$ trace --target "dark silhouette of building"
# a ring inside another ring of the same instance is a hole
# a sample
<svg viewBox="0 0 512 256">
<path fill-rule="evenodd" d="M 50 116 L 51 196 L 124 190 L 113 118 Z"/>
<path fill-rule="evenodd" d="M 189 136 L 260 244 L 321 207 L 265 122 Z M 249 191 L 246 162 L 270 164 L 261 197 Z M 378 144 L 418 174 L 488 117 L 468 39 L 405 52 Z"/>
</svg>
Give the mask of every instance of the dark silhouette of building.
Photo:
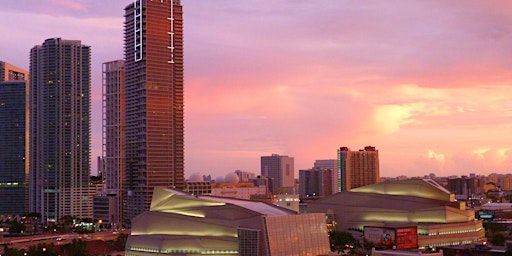
<svg viewBox="0 0 512 256">
<path fill-rule="evenodd" d="M 301 199 L 312 199 L 326 196 L 332 194 L 332 185 L 333 171 L 330 169 L 320 168 L 315 168 L 304 170 L 299 170 L 299 194 Z"/>
<path fill-rule="evenodd" d="M 278 194 L 280 189 L 288 188 L 292 188 L 292 191 L 295 186 L 294 169 L 294 158 L 286 156 L 281 156 L 277 154 L 273 154 L 270 156 L 261 156 L 261 175 L 268 178 L 273 180 L 272 186 L 269 186 L 269 189 L 272 194 Z"/>
<path fill-rule="evenodd" d="M 15 215 L 24 213 L 28 211 L 27 186 L 26 164 L 25 163 L 26 155 L 25 151 L 26 147 L 26 98 L 27 86 L 28 72 L 4 62 L 0 62 L 0 157 L 0 193 L 3 197 L 0 201 L 0 214 L 10 214 Z"/>
</svg>

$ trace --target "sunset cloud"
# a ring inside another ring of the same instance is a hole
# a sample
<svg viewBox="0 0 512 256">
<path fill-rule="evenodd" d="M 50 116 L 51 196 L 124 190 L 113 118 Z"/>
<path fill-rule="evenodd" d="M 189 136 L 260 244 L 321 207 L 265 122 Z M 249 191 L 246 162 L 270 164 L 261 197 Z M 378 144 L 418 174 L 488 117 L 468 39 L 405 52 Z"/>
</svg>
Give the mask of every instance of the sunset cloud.
<svg viewBox="0 0 512 256">
<path fill-rule="evenodd" d="M 311 167 L 316 159 L 335 158 L 339 145 L 357 149 L 373 144 L 379 150 L 382 176 L 414 175 L 419 176 L 433 172 L 439 176 L 455 174 L 502 172 L 512 172 L 511 148 L 512 114 L 512 4 L 508 1 L 494 0 L 483 2 L 425 1 L 386 1 L 374 0 L 348 3 L 328 0 L 294 2 L 279 0 L 263 5 L 261 0 L 233 1 L 226 0 L 206 1 L 184 1 L 185 61 L 185 168 L 187 173 L 202 172 L 217 176 L 238 169 L 259 173 L 259 156 L 276 153 L 294 156 L 296 170 Z M 3 33 L 13 37 L 0 41 L 1 59 L 27 69 L 29 49 L 51 37 L 78 39 L 92 47 L 93 160 L 101 151 L 101 63 L 123 58 L 123 8 L 132 1 L 47 0 L 42 1 L 21 0 L 5 2 L 0 11 L 5 21 Z"/>
</svg>

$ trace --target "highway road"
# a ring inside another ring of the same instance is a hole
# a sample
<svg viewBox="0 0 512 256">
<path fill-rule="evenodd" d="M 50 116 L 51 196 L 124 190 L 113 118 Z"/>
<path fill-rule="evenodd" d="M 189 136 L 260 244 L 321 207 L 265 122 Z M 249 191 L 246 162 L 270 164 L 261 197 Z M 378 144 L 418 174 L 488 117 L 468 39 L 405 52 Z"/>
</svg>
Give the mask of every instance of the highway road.
<svg viewBox="0 0 512 256">
<path fill-rule="evenodd" d="M 8 244 L 9 248 L 23 249 L 23 248 L 27 249 L 31 246 L 35 246 L 42 243 L 61 245 L 71 243 L 73 239 L 80 239 L 88 241 L 91 240 L 97 240 L 110 241 L 114 240 L 118 237 L 119 233 L 124 233 L 129 234 L 129 231 L 126 230 L 122 231 L 109 231 L 99 232 L 87 234 L 77 234 L 73 233 L 65 234 L 59 234 L 39 235 L 22 237 L 8 238 L 4 238 L 0 240 L 0 244 Z M 0 250 L 4 251 L 3 250 L 3 246 L 1 246 Z"/>
</svg>

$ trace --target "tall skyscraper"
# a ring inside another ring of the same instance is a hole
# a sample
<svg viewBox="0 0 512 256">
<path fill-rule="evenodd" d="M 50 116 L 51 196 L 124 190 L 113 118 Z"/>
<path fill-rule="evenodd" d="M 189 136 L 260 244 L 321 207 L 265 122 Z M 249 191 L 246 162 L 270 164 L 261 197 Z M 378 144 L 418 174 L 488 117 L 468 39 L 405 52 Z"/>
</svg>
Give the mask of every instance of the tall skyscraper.
<svg viewBox="0 0 512 256">
<path fill-rule="evenodd" d="M 26 154 L 25 150 L 26 146 L 26 124 L 27 120 L 26 109 L 26 97 L 27 87 L 28 71 L 23 70 L 5 62 L 0 62 L 0 169 L 0 195 L 2 195 L 2 200 L 0 200 L 0 214 L 22 214 L 28 211 L 27 187 Z"/>
<path fill-rule="evenodd" d="M 124 78 L 125 77 L 123 60 L 119 60 L 103 63 L 103 153 L 105 165 L 105 170 L 103 174 L 105 182 L 107 196 L 113 197 L 116 199 L 102 199 L 107 202 L 115 202 L 113 207 L 109 207 L 109 209 L 115 209 L 114 212 L 108 212 L 109 223 L 115 223 L 120 224 L 124 220 L 122 215 L 123 195 L 122 190 L 124 182 L 125 164 L 125 88 Z"/>
<path fill-rule="evenodd" d="M 125 216 L 128 220 L 149 209 L 154 187 L 172 187 L 180 189 L 184 188 L 184 120 L 183 111 L 184 107 L 183 96 L 183 18 L 181 0 L 162 0 L 158 1 L 142 0 L 136 0 L 125 8 L 125 74 L 126 116 L 125 120 L 126 130 L 126 169 L 124 186 L 126 191 L 125 204 Z"/>
<path fill-rule="evenodd" d="M 29 96 L 30 123 L 29 128 L 29 212 L 40 212 L 44 222 L 56 220 L 63 216 L 68 215 L 79 217 L 92 217 L 92 210 L 89 206 L 88 187 L 90 171 L 90 72 L 91 53 L 89 46 L 82 45 L 80 40 L 64 40 L 60 38 L 46 39 L 43 44 L 32 48 L 30 54 L 30 70 L 31 74 Z"/>
<path fill-rule="evenodd" d="M 331 187 L 332 189 L 332 194 L 336 193 L 341 192 L 341 186 L 339 185 L 338 178 L 338 161 L 335 159 L 326 159 L 324 160 L 316 160 L 314 163 L 314 168 L 322 168 L 332 170 L 332 179 L 331 177 L 332 183 Z"/>
<path fill-rule="evenodd" d="M 363 149 L 358 151 L 352 151 L 346 147 L 340 147 L 338 150 L 338 179 L 341 186 L 341 191 L 347 191 L 359 187 L 378 183 L 380 178 L 379 169 L 379 162 L 378 151 L 372 146 L 368 146 Z"/>
<path fill-rule="evenodd" d="M 270 156 L 261 156 L 261 175 L 269 178 L 273 180 L 273 184 L 268 188 L 272 194 L 278 194 L 280 188 L 291 188 L 295 187 L 294 168 L 294 158 L 286 156 L 281 156 L 277 154 L 273 154 Z"/>
</svg>

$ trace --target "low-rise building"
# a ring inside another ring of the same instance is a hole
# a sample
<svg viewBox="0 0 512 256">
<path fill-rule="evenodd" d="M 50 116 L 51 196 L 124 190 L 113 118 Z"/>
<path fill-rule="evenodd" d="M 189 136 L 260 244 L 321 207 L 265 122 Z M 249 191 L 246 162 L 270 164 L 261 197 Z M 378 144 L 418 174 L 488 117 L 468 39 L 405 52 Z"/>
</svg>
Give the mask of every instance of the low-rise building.
<svg viewBox="0 0 512 256">
<path fill-rule="evenodd" d="M 249 200 L 251 197 L 251 195 L 266 195 L 268 190 L 266 186 L 256 186 L 252 183 L 237 183 L 235 184 L 224 184 L 213 186 L 211 190 L 211 195 L 213 196 L 233 198 L 244 199 Z"/>
</svg>

